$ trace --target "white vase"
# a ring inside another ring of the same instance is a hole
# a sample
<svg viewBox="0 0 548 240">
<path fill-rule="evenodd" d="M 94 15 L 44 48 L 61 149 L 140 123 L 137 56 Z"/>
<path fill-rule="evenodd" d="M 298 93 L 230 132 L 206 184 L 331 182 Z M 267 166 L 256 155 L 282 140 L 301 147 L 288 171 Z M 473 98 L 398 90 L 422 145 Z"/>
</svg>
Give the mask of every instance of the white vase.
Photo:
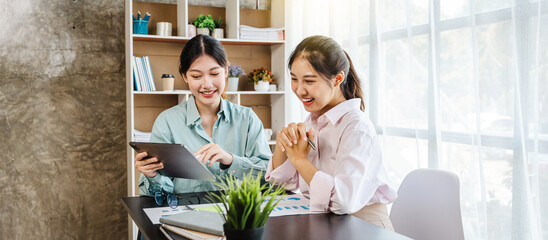
<svg viewBox="0 0 548 240">
<path fill-rule="evenodd" d="M 230 77 L 228 78 L 227 91 L 237 91 L 239 81 L 239 77 Z"/>
<path fill-rule="evenodd" d="M 224 38 L 224 30 L 221 28 L 215 28 L 212 32 L 212 37 L 216 39 L 220 39 Z"/>
<path fill-rule="evenodd" d="M 197 28 L 197 34 L 208 35 L 209 35 L 210 32 L 208 28 Z"/>
<path fill-rule="evenodd" d="M 277 92 L 277 85 L 275 84 L 270 84 L 269 87 L 269 91 L 275 92 L 276 90 Z"/>
<path fill-rule="evenodd" d="M 268 91 L 269 89 L 269 83 L 264 81 L 258 81 L 257 84 L 254 85 L 254 90 L 257 91 Z"/>
</svg>

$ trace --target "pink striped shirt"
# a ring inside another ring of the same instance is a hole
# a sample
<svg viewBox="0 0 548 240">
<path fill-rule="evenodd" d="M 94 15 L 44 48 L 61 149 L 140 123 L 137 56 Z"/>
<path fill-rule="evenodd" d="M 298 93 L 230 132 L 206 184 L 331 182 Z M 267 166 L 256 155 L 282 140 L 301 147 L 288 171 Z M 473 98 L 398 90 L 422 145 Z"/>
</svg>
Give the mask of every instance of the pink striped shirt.
<svg viewBox="0 0 548 240">
<path fill-rule="evenodd" d="M 293 166 L 288 159 L 274 171 L 270 160 L 265 177 L 268 182 L 286 183 L 286 190 L 293 191 L 299 189 L 304 196 L 311 200 L 311 211 L 329 211 L 339 214 L 348 214 L 356 212 L 365 206 L 375 203 L 381 203 L 388 204 L 395 200 L 397 196 L 396 192 L 387 183 L 387 175 L 383 166 L 381 150 L 373 124 L 360 109 L 360 99 L 351 99 L 337 105 L 321 116 L 313 113 L 308 116 L 305 122 L 307 129 L 313 128 L 316 136 L 314 140 L 318 150 L 311 149 L 307 157 L 319 170 L 313 177 L 309 186 Z"/>
</svg>

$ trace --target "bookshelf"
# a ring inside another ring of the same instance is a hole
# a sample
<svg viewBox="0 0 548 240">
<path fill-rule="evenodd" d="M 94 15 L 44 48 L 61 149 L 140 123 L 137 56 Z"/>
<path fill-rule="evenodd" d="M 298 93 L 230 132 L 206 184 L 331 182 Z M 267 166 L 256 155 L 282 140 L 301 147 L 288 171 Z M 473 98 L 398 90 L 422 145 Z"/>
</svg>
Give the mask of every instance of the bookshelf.
<svg viewBox="0 0 548 240">
<path fill-rule="evenodd" d="M 265 128 L 271 128 L 275 133 L 288 123 L 289 119 L 285 112 L 288 107 L 290 91 L 290 84 L 286 66 L 289 50 L 284 40 L 268 40 L 260 41 L 239 39 L 239 28 L 240 24 L 256 27 L 285 27 L 285 20 L 286 5 L 284 0 L 271 0 L 271 10 L 240 9 L 239 0 L 226 0 L 226 7 L 214 7 L 189 5 L 187 0 L 177 0 L 176 4 L 141 2 L 126 0 L 125 3 L 126 77 L 127 117 L 127 142 L 132 141 L 134 131 L 150 132 L 157 116 L 163 111 L 187 100 L 191 94 L 186 84 L 178 72 L 179 54 L 188 40 L 186 23 L 191 21 L 201 14 L 211 14 L 215 20 L 220 17 L 225 21 L 225 38 L 218 40 L 223 44 L 230 62 L 235 65 L 241 65 L 247 74 L 257 67 L 268 67 L 275 74 L 278 91 L 271 92 L 261 92 L 253 91 L 253 85 L 247 83 L 247 75 L 240 77 L 238 91 L 227 92 L 227 99 L 232 102 L 252 108 L 262 121 Z M 152 74 L 154 78 L 156 89 L 161 89 L 160 77 L 164 73 L 172 74 L 175 78 L 175 91 L 135 91 L 133 82 L 131 60 L 132 56 L 149 56 Z M 139 196 L 138 183 L 139 173 L 134 166 L 134 151 L 127 145 L 127 186 L 128 196 Z M 144 13 L 148 12 L 152 15 L 147 26 L 149 35 L 133 34 L 132 14 L 138 11 Z M 172 36 L 156 36 L 156 22 L 172 22 Z M 129 239 L 134 239 L 137 231 L 135 226 L 130 219 Z M 276 141 L 270 141 L 272 147 Z"/>
</svg>

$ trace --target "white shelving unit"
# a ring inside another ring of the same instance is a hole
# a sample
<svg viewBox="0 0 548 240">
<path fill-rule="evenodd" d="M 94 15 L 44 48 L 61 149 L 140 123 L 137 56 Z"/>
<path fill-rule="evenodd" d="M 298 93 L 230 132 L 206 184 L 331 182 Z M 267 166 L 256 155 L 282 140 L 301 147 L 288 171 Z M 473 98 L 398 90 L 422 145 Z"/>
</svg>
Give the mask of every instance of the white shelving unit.
<svg viewBox="0 0 548 240">
<path fill-rule="evenodd" d="M 225 39 L 218 39 L 224 46 L 230 61 L 242 66 L 248 72 L 257 67 L 269 67 L 276 77 L 278 91 L 266 92 L 249 91 L 251 86 L 244 87 L 244 91 L 226 92 L 229 101 L 238 104 L 251 107 L 263 122 L 266 128 L 271 128 L 275 133 L 288 123 L 289 119 L 285 112 L 288 108 L 290 88 L 286 66 L 289 50 L 283 40 L 272 40 L 259 41 L 239 39 L 239 25 L 243 24 L 256 27 L 285 27 L 286 19 L 285 15 L 286 7 L 285 0 L 271 0 L 271 10 L 240 9 L 239 0 L 226 0 L 226 8 L 221 8 L 189 5 L 187 0 L 178 0 L 176 4 L 137 2 L 125 0 L 125 13 L 126 21 L 125 28 L 126 56 L 127 142 L 132 141 L 134 130 L 146 132 L 150 131 L 154 120 L 161 111 L 187 100 L 191 93 L 178 73 L 178 57 L 184 45 L 190 38 L 187 33 L 187 23 L 200 14 L 212 14 L 214 18 L 222 17 L 226 24 L 225 31 Z M 149 56 L 157 90 L 160 85 L 160 77 L 162 73 L 170 73 L 175 75 L 175 91 L 164 91 L 144 92 L 134 91 L 130 60 L 132 56 Z M 139 175 L 134 166 L 134 151 L 127 145 L 127 193 L 130 197 L 139 195 L 137 183 Z M 149 35 L 133 34 L 132 14 L 138 11 L 150 12 L 152 16 L 148 23 Z M 155 24 L 160 21 L 167 21 L 173 24 L 173 36 L 155 36 Z M 129 217 L 129 239 L 135 239 L 137 234 L 137 228 Z M 269 144 L 274 145 L 276 141 L 269 141 Z"/>
</svg>

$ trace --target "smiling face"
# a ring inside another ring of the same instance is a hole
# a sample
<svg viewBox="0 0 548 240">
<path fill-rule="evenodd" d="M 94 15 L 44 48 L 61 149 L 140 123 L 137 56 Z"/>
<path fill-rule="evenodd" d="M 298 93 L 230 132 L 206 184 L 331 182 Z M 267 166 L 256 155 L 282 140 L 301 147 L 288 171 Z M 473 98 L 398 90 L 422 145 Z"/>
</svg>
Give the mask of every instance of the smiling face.
<svg viewBox="0 0 548 240">
<path fill-rule="evenodd" d="M 291 74 L 291 86 L 293 91 L 303 104 L 306 111 L 311 112 L 317 112 L 321 115 L 323 114 L 336 105 L 346 100 L 344 97 L 340 88 L 340 84 L 344 78 L 344 74 L 342 71 L 332 79 L 327 79 L 316 72 L 309 62 L 298 56 L 292 64 L 290 72 Z"/>
<path fill-rule="evenodd" d="M 206 107 L 207 108 L 215 108 L 219 107 L 221 95 L 225 87 L 225 82 L 227 74 L 227 68 L 221 66 L 211 57 L 204 54 L 196 59 L 190 66 L 187 72 L 183 76 L 196 100 L 198 108 Z"/>
</svg>

